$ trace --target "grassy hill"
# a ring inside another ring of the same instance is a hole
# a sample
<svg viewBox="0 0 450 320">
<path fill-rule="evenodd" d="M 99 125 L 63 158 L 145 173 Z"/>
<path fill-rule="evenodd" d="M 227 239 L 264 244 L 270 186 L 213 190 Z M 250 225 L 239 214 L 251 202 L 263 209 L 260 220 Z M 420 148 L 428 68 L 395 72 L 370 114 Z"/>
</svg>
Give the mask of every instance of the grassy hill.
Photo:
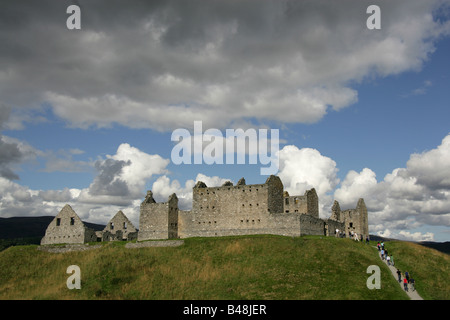
<svg viewBox="0 0 450 320">
<path fill-rule="evenodd" d="M 201 238 L 185 239 L 185 244 L 179 247 L 126 249 L 121 242 L 103 244 L 101 248 L 81 252 L 51 253 L 36 250 L 34 245 L 12 247 L 0 252 L 0 299 L 227 299 L 345 299 L 408 299 L 378 256 L 376 248 L 346 239 L 314 236 L 308 237 L 247 236 L 243 237 Z M 448 278 L 449 256 L 432 249 L 404 242 L 389 242 L 389 246 L 399 266 L 406 267 L 414 274 L 420 294 L 429 299 L 448 299 L 450 292 Z M 78 265 L 81 270 L 81 290 L 69 290 L 66 286 L 66 268 L 70 265 Z M 366 272 L 368 265 L 378 265 L 381 269 L 381 290 L 369 290 L 366 286 L 367 278 L 371 275 Z"/>
</svg>

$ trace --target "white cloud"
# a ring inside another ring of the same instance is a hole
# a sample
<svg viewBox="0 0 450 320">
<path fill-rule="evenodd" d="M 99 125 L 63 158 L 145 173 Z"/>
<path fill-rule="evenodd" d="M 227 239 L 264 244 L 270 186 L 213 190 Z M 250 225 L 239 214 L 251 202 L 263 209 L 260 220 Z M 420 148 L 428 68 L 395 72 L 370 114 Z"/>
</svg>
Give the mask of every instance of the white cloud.
<svg viewBox="0 0 450 320">
<path fill-rule="evenodd" d="M 293 145 L 289 145 L 282 148 L 279 153 L 280 166 L 279 175 L 286 189 L 290 193 L 297 194 L 314 187 L 319 195 L 323 195 L 333 190 L 339 182 L 337 175 L 337 171 L 336 162 L 330 158 L 322 155 L 318 150 L 310 148 L 304 148 L 300 149 Z"/>
<path fill-rule="evenodd" d="M 365 168 L 359 173 L 353 170 L 349 171 L 344 180 L 334 194 L 335 198 L 340 202 L 341 207 L 349 207 L 355 206 L 359 198 L 365 198 L 367 203 L 368 197 L 369 199 L 372 194 L 376 193 L 377 185 L 376 174 L 370 168 Z"/>
<path fill-rule="evenodd" d="M 409 175 L 417 179 L 418 184 L 425 186 L 433 190 L 438 189 L 443 189 L 450 190 L 450 133 L 443 140 L 440 146 L 435 149 L 418 154 L 412 154 L 407 163 L 407 167 Z"/>
<path fill-rule="evenodd" d="M 158 175 L 168 173 L 166 168 L 170 161 L 169 159 L 165 159 L 158 155 L 154 155 L 148 154 L 126 143 L 124 143 L 119 146 L 115 155 L 106 157 L 118 161 L 129 161 L 131 165 L 124 166 L 119 176 L 119 178 L 126 182 L 132 195 L 142 195 L 143 188 L 148 180 L 154 175 Z"/>
<path fill-rule="evenodd" d="M 290 195 L 303 195 L 305 191 L 314 187 L 319 197 L 320 216 L 329 216 L 329 209 L 333 203 L 330 194 L 339 182 L 337 175 L 338 170 L 335 161 L 328 157 L 324 156 L 317 150 L 309 148 L 304 148 L 300 149 L 293 145 L 289 145 L 282 148 L 279 153 L 280 166 L 278 175 L 284 184 L 284 188 L 288 191 Z"/>
<path fill-rule="evenodd" d="M 410 233 L 412 232 L 402 230 L 398 232 L 394 232 L 388 229 L 378 233 L 379 236 L 401 240 L 412 241 L 434 241 L 434 234 L 429 232 L 424 233 L 418 232 Z"/>
</svg>

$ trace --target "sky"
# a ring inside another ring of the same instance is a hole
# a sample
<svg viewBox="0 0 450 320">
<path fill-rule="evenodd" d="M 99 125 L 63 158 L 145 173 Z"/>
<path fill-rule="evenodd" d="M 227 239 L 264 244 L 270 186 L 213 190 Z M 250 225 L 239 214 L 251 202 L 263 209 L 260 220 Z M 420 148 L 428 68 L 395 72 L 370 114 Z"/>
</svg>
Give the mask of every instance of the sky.
<svg viewBox="0 0 450 320">
<path fill-rule="evenodd" d="M 177 163 L 173 156 L 173 149 L 182 145 L 171 137 L 178 128 L 194 135 L 194 122 L 201 122 L 203 137 L 225 145 L 227 130 L 256 130 L 259 141 L 279 143 L 271 155 L 278 159 L 277 173 L 290 195 L 300 195 L 314 187 L 319 195 L 320 217 L 329 218 L 334 200 L 338 200 L 342 209 L 355 208 L 359 198 L 363 198 L 369 210 L 369 233 L 404 240 L 450 241 L 450 0 L 342 1 L 273 1 L 263 0 L 224 1 L 10 1 L 0 3 L 0 217 L 56 215 L 67 202 L 84 221 L 105 224 L 121 209 L 137 227 L 139 223 L 139 206 L 150 189 L 157 201 L 165 201 L 173 193 L 177 194 L 181 209 L 189 209 L 192 204 L 192 188 L 198 180 L 210 186 L 219 186 L 229 179 L 235 183 L 243 176 L 248 184 L 263 184 L 268 176 L 261 173 L 262 159 L 250 164 L 250 150 L 244 150 L 245 164 L 229 163 L 223 153 L 215 153 L 224 163 L 207 164 L 206 149 L 213 143 L 203 142 L 203 163 Z M 80 9 L 79 29 L 69 29 L 66 23 L 75 16 L 67 8 L 75 3 Z M 369 5 L 378 5 L 380 29 L 369 29 L 366 22 L 373 18 Z M 279 139 L 272 135 L 272 130 L 278 130 Z M 259 133 L 268 132 L 266 141 Z"/>
</svg>

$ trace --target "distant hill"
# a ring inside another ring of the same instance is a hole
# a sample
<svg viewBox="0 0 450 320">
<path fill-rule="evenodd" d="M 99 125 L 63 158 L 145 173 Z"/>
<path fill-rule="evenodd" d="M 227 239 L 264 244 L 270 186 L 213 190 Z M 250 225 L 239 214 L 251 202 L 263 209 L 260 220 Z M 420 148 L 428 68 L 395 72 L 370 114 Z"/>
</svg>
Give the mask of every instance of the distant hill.
<svg viewBox="0 0 450 320">
<path fill-rule="evenodd" d="M 0 218 L 0 239 L 7 239 L 30 238 L 42 237 L 45 235 L 45 231 L 49 224 L 54 218 L 54 216 L 42 216 L 38 217 L 20 217 Z M 103 230 L 105 226 L 104 225 L 89 223 L 85 222 L 85 225 L 97 231 Z"/>
<path fill-rule="evenodd" d="M 426 247 L 432 248 L 444 253 L 449 254 L 450 254 L 450 242 L 448 241 L 446 242 L 418 242 L 418 244 L 419 244 Z"/>
<path fill-rule="evenodd" d="M 419 242 L 411 241 L 410 242 L 418 244 L 427 247 L 432 248 L 441 252 L 448 254 L 450 254 L 450 243 L 449 241 L 445 242 L 441 242 L 423 241 Z M 389 238 L 387 238 L 375 235 L 370 235 L 370 240 L 375 241 L 382 241 L 386 242 L 391 241 L 402 241 L 404 240 L 400 240 Z"/>
</svg>

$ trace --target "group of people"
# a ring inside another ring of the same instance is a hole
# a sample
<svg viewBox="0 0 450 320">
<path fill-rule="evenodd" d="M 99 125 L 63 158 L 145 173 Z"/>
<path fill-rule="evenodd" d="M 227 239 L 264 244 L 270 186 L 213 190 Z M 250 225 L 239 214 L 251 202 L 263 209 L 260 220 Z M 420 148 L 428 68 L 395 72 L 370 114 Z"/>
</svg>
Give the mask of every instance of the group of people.
<svg viewBox="0 0 450 320">
<path fill-rule="evenodd" d="M 392 254 L 390 255 L 388 254 L 388 250 L 386 249 L 383 241 L 377 243 L 377 247 L 380 254 L 382 260 L 386 260 L 388 266 L 394 266 L 394 259 Z M 403 273 L 403 278 L 404 290 L 407 291 L 409 290 L 408 284 L 411 285 L 411 288 L 413 292 L 415 289 L 415 281 L 408 271 L 405 271 L 404 275 Z M 402 281 L 402 273 L 397 267 L 398 282 L 401 283 Z"/>
<path fill-rule="evenodd" d="M 381 258 L 382 260 L 386 260 L 388 266 L 394 266 L 394 258 L 392 254 L 390 255 L 389 256 L 388 251 L 389 250 L 385 249 L 384 242 L 378 242 L 377 245 L 378 251 L 380 252 Z"/>
<path fill-rule="evenodd" d="M 359 242 L 359 241 L 363 242 L 363 235 L 359 235 L 355 232 L 354 231 L 350 231 L 349 234 L 349 238 L 351 239 Z M 337 229 L 335 231 L 335 236 L 341 238 L 345 238 L 346 236 L 345 232 L 341 230 Z M 369 236 L 367 236 L 365 242 L 367 244 L 369 244 Z"/>
<path fill-rule="evenodd" d="M 415 289 L 415 281 L 412 276 L 409 275 L 408 271 L 405 271 L 403 279 L 404 286 L 404 290 L 407 291 L 408 291 L 408 284 L 410 284 L 413 292 Z M 402 279 L 402 274 L 400 270 L 397 267 L 397 272 L 399 284 L 400 283 L 402 282 L 401 277 Z"/>
</svg>

